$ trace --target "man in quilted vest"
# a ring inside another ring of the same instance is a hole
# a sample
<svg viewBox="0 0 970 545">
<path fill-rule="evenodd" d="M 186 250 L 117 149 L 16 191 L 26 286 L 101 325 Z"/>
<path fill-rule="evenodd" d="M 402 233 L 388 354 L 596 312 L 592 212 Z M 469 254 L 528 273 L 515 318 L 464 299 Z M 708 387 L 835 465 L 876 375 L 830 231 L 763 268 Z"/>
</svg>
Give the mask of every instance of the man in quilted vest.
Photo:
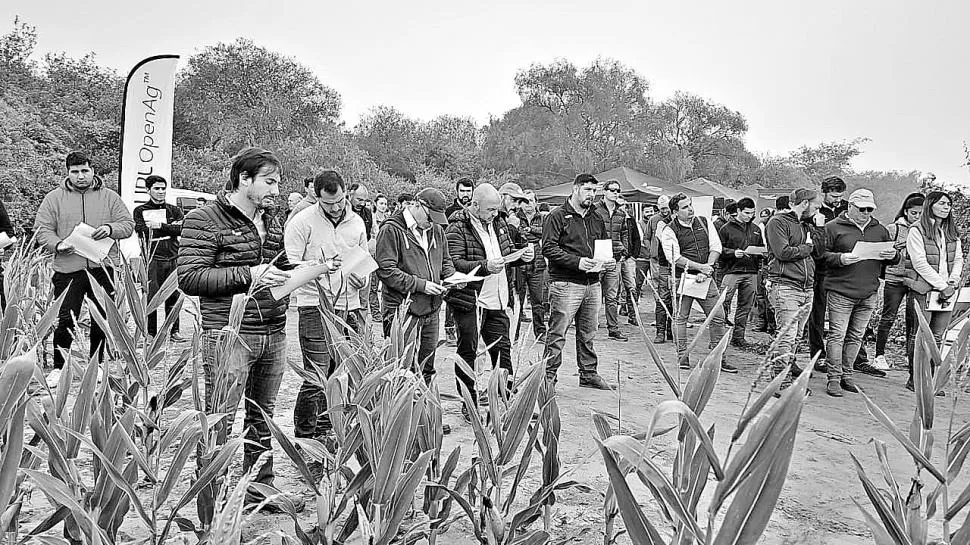
<svg viewBox="0 0 970 545">
<path fill-rule="evenodd" d="M 514 292 L 510 267 L 530 262 L 535 258 L 534 248 L 529 247 L 519 260 L 509 261 L 506 257 L 514 251 L 507 222 L 497 216 L 502 199 L 492 184 L 484 183 L 475 188 L 470 207 L 453 213 L 447 232 L 450 255 L 457 272 L 468 273 L 475 271 L 476 276 L 485 276 L 482 282 L 473 282 L 460 289 L 454 289 L 448 300 L 454 312 L 457 334 L 457 354 L 474 370 L 480 336 L 487 346 L 493 367 L 498 366 L 508 371 L 510 380 L 512 373 L 509 308 Z M 455 373 L 460 385 L 466 388 L 474 400 L 477 396 L 474 377 L 467 374 L 460 366 L 456 364 Z M 464 404 L 461 409 L 466 420 L 472 418 Z"/>
<path fill-rule="evenodd" d="M 613 257 L 617 263 L 617 267 L 601 273 L 601 283 L 605 298 L 608 338 L 624 342 L 629 339 L 621 330 L 619 324 L 619 299 L 621 283 L 621 274 L 625 274 L 628 270 L 624 270 L 624 265 L 629 257 L 629 234 L 626 228 L 626 221 L 627 215 L 623 207 L 618 203 L 621 187 L 618 181 L 610 180 L 605 183 L 603 199 L 594 205 L 594 212 L 602 217 L 606 226 L 608 238 L 612 240 L 612 249 Z M 635 284 L 635 278 L 628 278 L 628 285 Z"/>
<path fill-rule="evenodd" d="M 713 281 L 714 265 L 722 250 L 720 239 L 706 218 L 696 217 L 689 196 L 678 194 L 670 199 L 669 205 L 673 218 L 661 234 L 661 245 L 667 260 L 674 265 L 676 297 L 675 301 L 674 334 L 680 366 L 685 369 L 691 368 L 687 351 L 687 336 L 686 323 L 694 301 L 698 302 L 706 316 L 714 313 L 710 326 L 710 347 L 714 347 L 724 334 L 724 305 L 718 305 L 718 288 Z M 681 282 L 708 283 L 706 297 L 692 297 L 683 293 L 687 288 L 686 284 L 682 287 Z M 737 367 L 722 361 L 722 372 L 737 373 Z M 686 272 L 694 273 L 685 279 Z"/>
<path fill-rule="evenodd" d="M 202 322 L 202 344 L 205 385 L 205 410 L 210 413 L 229 412 L 229 427 L 244 392 L 249 401 L 245 407 L 244 429 L 249 430 L 244 448 L 243 472 L 253 467 L 263 452 L 272 450 L 271 433 L 261 410 L 272 418 L 286 363 L 285 321 L 288 296 L 278 300 L 271 294 L 271 288 L 282 285 L 290 276 L 286 271 L 292 268 L 283 250 L 283 231 L 278 219 L 264 209 L 265 203 L 277 197 L 282 170 L 280 162 L 272 152 L 257 148 L 245 148 L 234 158 L 226 188 L 213 203 L 190 211 L 184 219 L 178 257 L 179 285 L 187 295 L 199 297 Z M 245 308 L 236 339 L 229 329 L 234 297 L 245 296 Z M 269 512 L 282 512 L 281 502 L 290 502 L 293 509 L 302 510 L 304 502 L 301 496 L 280 495 L 263 508 Z M 257 470 L 255 481 L 272 487 L 274 479 L 273 460 L 271 455 Z M 249 490 L 245 502 L 256 505 L 264 499 L 262 494 Z"/>
</svg>

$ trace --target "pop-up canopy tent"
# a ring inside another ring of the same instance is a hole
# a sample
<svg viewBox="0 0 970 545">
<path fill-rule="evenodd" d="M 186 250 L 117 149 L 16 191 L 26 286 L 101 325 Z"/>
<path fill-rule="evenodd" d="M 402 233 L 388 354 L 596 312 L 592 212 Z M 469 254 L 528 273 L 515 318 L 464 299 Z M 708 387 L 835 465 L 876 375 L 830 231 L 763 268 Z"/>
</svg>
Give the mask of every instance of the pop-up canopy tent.
<svg viewBox="0 0 970 545">
<path fill-rule="evenodd" d="M 681 185 L 700 192 L 706 194 L 726 199 L 730 199 L 737 201 L 745 197 L 749 197 L 757 200 L 759 187 L 746 187 L 735 189 L 705 178 L 700 177 L 682 183 Z"/>
<path fill-rule="evenodd" d="M 692 197 L 699 197 L 704 194 L 695 190 L 625 167 L 618 167 L 593 175 L 601 184 L 611 180 L 619 182 L 623 198 L 632 202 L 655 204 L 659 196 L 663 194 L 670 196 L 680 192 Z M 540 189 L 536 191 L 539 202 L 547 202 L 551 204 L 558 204 L 572 193 L 573 182 L 569 181 L 564 183 Z"/>
</svg>

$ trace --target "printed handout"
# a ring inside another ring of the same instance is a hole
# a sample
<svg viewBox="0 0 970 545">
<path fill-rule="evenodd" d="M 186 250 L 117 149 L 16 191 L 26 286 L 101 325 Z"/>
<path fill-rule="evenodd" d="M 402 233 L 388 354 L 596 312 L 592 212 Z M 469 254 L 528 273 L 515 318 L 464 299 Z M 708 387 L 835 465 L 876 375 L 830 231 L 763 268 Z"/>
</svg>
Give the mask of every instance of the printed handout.
<svg viewBox="0 0 970 545">
<path fill-rule="evenodd" d="M 893 241 L 881 242 L 874 242 L 858 241 L 850 254 L 857 256 L 862 260 L 883 260 L 879 255 L 882 251 L 890 250 L 896 251 L 895 250 Z"/>
<path fill-rule="evenodd" d="M 89 260 L 99 263 L 107 257 L 112 247 L 116 241 L 110 237 L 99 240 L 94 240 L 90 235 L 97 229 L 82 222 L 76 226 L 72 232 L 63 242 L 73 248 L 75 252 Z"/>
</svg>

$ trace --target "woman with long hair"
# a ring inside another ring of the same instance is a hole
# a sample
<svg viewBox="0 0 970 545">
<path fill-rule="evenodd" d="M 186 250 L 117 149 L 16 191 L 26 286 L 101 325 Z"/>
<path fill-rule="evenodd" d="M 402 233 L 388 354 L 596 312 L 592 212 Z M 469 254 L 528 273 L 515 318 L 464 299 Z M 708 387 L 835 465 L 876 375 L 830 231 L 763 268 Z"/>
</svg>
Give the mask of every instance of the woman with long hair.
<svg viewBox="0 0 970 545">
<path fill-rule="evenodd" d="M 886 267 L 882 311 L 876 337 L 875 366 L 881 369 L 889 369 L 884 353 L 890 331 L 895 321 L 900 306 L 904 298 L 906 299 L 905 318 L 906 345 L 910 347 L 910 337 L 916 326 L 917 320 L 911 287 L 917 279 L 917 274 L 909 260 L 906 250 L 909 231 L 920 219 L 925 199 L 921 193 L 913 193 L 906 197 L 893 223 L 887 226 L 895 247 L 900 253 L 899 264 Z M 912 352 L 908 356 L 909 365 L 912 366 Z"/>
<path fill-rule="evenodd" d="M 960 238 L 952 214 L 952 197 L 943 191 L 931 191 L 926 195 L 920 220 L 909 232 L 907 240 L 907 253 L 918 278 L 912 287 L 914 298 L 924 310 L 935 340 L 939 345 L 950 322 L 952 311 L 925 311 L 930 298 L 951 299 L 957 296 L 964 262 Z M 910 333 L 908 353 L 914 354 L 915 327 Z M 906 387 L 913 391 L 912 364 L 909 368 L 910 377 Z"/>
</svg>

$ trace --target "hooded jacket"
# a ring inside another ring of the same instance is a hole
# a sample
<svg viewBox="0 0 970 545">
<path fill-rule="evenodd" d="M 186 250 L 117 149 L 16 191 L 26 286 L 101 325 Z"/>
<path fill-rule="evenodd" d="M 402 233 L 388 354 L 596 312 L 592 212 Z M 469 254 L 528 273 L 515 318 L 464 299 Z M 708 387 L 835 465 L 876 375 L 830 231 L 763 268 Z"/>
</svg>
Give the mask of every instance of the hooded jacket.
<svg viewBox="0 0 970 545">
<path fill-rule="evenodd" d="M 52 267 L 55 272 L 70 273 L 90 268 L 100 268 L 102 264 L 93 262 L 74 252 L 59 252 L 55 249 L 59 243 L 69 236 L 76 226 L 82 223 L 97 228 L 106 224 L 110 229 L 109 237 L 115 240 L 121 240 L 130 237 L 134 231 L 134 222 L 130 213 L 118 194 L 104 186 L 103 180 L 96 176 L 90 187 L 80 192 L 71 185 L 69 179 L 65 179 L 63 185 L 49 192 L 44 198 L 35 216 L 35 230 L 37 243 L 55 254 Z M 109 262 L 116 263 L 119 257 L 118 244 L 113 244 L 108 257 Z"/>
<path fill-rule="evenodd" d="M 272 262 L 280 270 L 289 270 L 293 268 L 283 250 L 282 229 L 277 219 L 268 212 L 263 212 L 261 219 L 266 231 L 265 240 L 261 240 L 255 224 L 228 200 L 227 195 L 223 190 L 212 204 L 191 210 L 184 219 L 177 263 L 179 286 L 186 295 L 199 296 L 203 330 L 217 330 L 228 325 L 233 296 L 248 293 L 252 284 L 251 267 Z M 248 300 L 239 333 L 268 335 L 284 331 L 288 296 L 276 301 L 268 288 L 261 288 Z"/>
<path fill-rule="evenodd" d="M 564 204 L 549 214 L 543 227 L 542 254 L 548 261 L 548 273 L 551 281 L 563 281 L 589 285 L 599 281 L 599 272 L 583 272 L 578 266 L 582 257 L 592 258 L 594 241 L 610 238 L 602 216 L 590 208 L 585 216 L 575 211 L 568 196 Z"/>
<path fill-rule="evenodd" d="M 873 242 L 887 242 L 892 240 L 886 228 L 872 217 L 862 230 L 843 212 L 841 216 L 825 225 L 825 251 L 821 259 L 825 266 L 826 272 L 823 285 L 826 291 L 831 291 L 852 299 L 865 299 L 876 293 L 879 287 L 879 279 L 885 265 L 899 262 L 899 251 L 893 260 L 863 260 L 850 265 L 842 265 L 841 256 L 846 253 L 850 253 L 858 241 Z"/>
<path fill-rule="evenodd" d="M 772 216 L 765 226 L 765 234 L 767 241 L 769 259 L 768 270 L 768 277 L 771 282 L 787 285 L 802 290 L 813 289 L 815 278 L 815 257 L 821 257 L 824 248 L 823 236 L 810 225 L 798 219 L 795 212 L 790 211 Z"/>
<path fill-rule="evenodd" d="M 381 227 L 376 238 L 377 273 L 384 286 L 383 295 L 387 311 L 396 310 L 407 296 L 411 297 L 409 312 L 416 316 L 422 317 L 438 312 L 442 302 L 442 297 L 429 295 L 421 292 L 428 281 L 438 283 L 455 273 L 444 232 L 441 226 L 432 223 L 428 253 L 424 250 L 412 231 L 409 229 L 402 209 L 389 218 Z"/>
</svg>

